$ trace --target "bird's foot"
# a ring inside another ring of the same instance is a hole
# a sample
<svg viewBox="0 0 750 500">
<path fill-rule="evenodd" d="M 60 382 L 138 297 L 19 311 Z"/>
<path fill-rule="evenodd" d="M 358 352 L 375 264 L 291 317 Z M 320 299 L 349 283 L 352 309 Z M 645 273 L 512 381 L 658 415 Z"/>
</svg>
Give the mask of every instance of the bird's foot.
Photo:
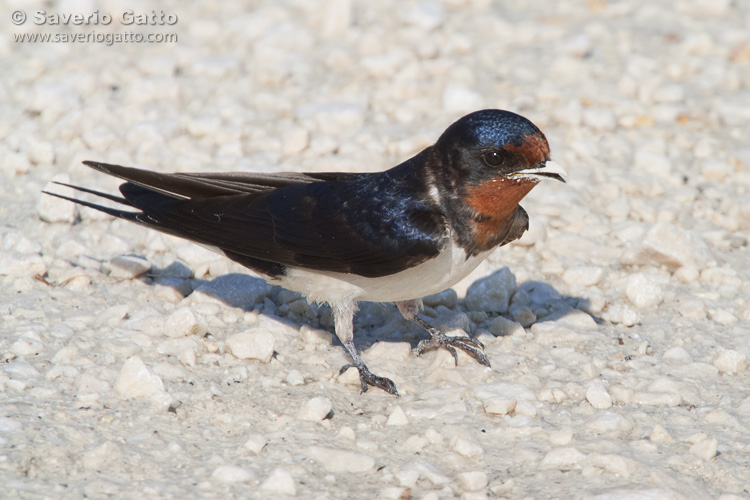
<svg viewBox="0 0 750 500">
<path fill-rule="evenodd" d="M 394 382 L 387 378 L 374 375 L 367 367 L 364 363 L 352 363 L 343 366 L 340 371 L 340 375 L 342 374 L 351 367 L 358 369 L 361 385 L 361 392 L 363 393 L 367 391 L 369 386 L 377 387 L 389 393 L 398 397 L 399 395 Z"/>
<path fill-rule="evenodd" d="M 443 347 L 452 354 L 457 366 L 458 358 L 456 348 L 460 349 L 465 352 L 481 364 L 491 368 L 490 362 L 484 352 L 484 345 L 479 341 L 469 337 L 457 336 L 447 336 L 442 332 L 434 328 L 429 328 L 428 331 L 432 337 L 428 340 L 420 341 L 417 348 L 417 356 L 423 354 L 426 350 Z"/>
</svg>

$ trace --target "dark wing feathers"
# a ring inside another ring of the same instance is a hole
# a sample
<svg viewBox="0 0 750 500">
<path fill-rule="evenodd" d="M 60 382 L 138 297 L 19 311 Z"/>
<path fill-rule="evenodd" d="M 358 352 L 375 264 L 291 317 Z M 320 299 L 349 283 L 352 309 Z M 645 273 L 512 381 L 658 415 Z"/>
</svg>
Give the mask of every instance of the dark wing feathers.
<svg viewBox="0 0 750 500">
<path fill-rule="evenodd" d="M 141 212 L 128 212 L 48 193 L 157 230 L 221 249 L 230 258 L 246 266 L 270 275 L 282 274 L 285 266 L 294 265 L 316 270 L 356 274 L 369 277 L 376 277 L 398 272 L 436 256 L 444 241 L 444 221 L 438 207 L 425 207 L 407 200 L 413 200 L 389 171 L 377 174 L 314 173 L 255 174 L 245 173 L 203 174 L 164 174 L 133 168 L 94 162 L 84 162 L 87 166 L 128 181 L 120 186 L 122 198 L 75 186 L 70 187 L 136 208 Z"/>
<path fill-rule="evenodd" d="M 333 173 L 272 173 L 185 173 L 165 174 L 142 169 L 90 161 L 83 161 L 84 164 L 94 169 L 107 174 L 170 196 L 186 198 L 198 198 L 247 193 L 255 193 L 275 188 L 324 180 L 353 180 L 359 178 L 363 174 Z"/>
</svg>

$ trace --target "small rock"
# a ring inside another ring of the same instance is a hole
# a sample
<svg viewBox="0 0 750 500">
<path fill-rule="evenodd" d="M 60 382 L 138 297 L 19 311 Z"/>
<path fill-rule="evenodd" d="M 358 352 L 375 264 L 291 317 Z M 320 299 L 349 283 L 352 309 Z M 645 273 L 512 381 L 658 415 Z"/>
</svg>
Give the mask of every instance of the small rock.
<svg viewBox="0 0 750 500">
<path fill-rule="evenodd" d="M 246 332 L 233 335 L 226 340 L 226 345 L 228 352 L 239 359 L 255 359 L 267 364 L 272 359 L 274 351 L 275 339 L 273 335 L 266 331 L 251 330 Z"/>
<path fill-rule="evenodd" d="M 300 410 L 297 414 L 297 417 L 302 420 L 311 421 L 322 421 L 331 411 L 332 407 L 332 403 L 329 398 L 321 397 L 315 397 L 308 401 Z"/>
<path fill-rule="evenodd" d="M 628 307 L 616 304 L 610 306 L 604 314 L 604 319 L 616 324 L 622 324 L 629 327 L 636 325 L 640 322 L 640 314 Z"/>
<path fill-rule="evenodd" d="M 466 308 L 470 311 L 478 311 L 504 313 L 508 312 L 510 300 L 517 288 L 515 276 L 506 266 L 490 275 L 477 281 L 469 287 L 464 301 Z"/>
<path fill-rule="evenodd" d="M 621 414 L 610 411 L 603 411 L 596 414 L 594 418 L 586 423 L 586 430 L 595 434 L 609 437 L 615 439 L 620 439 L 626 437 L 634 428 L 635 424 L 632 418 L 624 416 Z"/>
<path fill-rule="evenodd" d="M 297 386 L 302 385 L 305 383 L 303 375 L 297 370 L 293 368 L 287 375 L 285 379 L 288 384 L 292 386 Z"/>
<path fill-rule="evenodd" d="M 261 434 L 256 433 L 249 435 L 247 440 L 244 444 L 244 447 L 256 454 L 260 453 L 263 448 L 267 445 L 267 439 Z"/>
<path fill-rule="evenodd" d="M 520 323 L 509 319 L 502 316 L 498 316 L 492 320 L 488 326 L 488 330 L 495 336 L 503 336 L 520 335 L 524 333 L 525 331 L 523 327 Z"/>
<path fill-rule="evenodd" d="M 718 447 L 718 440 L 715 438 L 707 438 L 693 444 L 690 448 L 690 453 L 705 461 L 712 459 L 717 455 Z"/>
<path fill-rule="evenodd" d="M 540 468 L 548 468 L 565 469 L 574 468 L 581 469 L 587 457 L 585 455 L 573 447 L 557 447 L 549 451 L 545 456 L 540 463 Z"/>
<path fill-rule="evenodd" d="M 150 370 L 144 363 L 139 356 L 133 356 L 126 361 L 123 365 L 118 378 L 115 384 L 115 390 L 117 394 L 124 398 L 147 398 L 158 392 L 164 392 L 164 387 L 161 378 Z"/>
<path fill-rule="evenodd" d="M 473 441 L 461 436 L 454 436 L 451 440 L 450 445 L 452 450 L 461 455 L 467 458 L 477 457 L 485 452 L 480 445 Z"/>
<path fill-rule="evenodd" d="M 409 421 L 406 415 L 403 410 L 400 406 L 396 406 L 389 416 L 386 425 L 391 426 L 399 426 L 408 425 Z"/>
<path fill-rule="evenodd" d="M 282 468 L 274 468 L 264 482 L 259 486 L 262 490 L 289 495 L 296 495 L 296 484 L 291 474 Z"/>
<path fill-rule="evenodd" d="M 744 370 L 747 365 L 747 356 L 734 350 L 726 350 L 719 353 L 714 359 L 713 364 L 721 373 L 732 374 L 736 374 Z"/>
<path fill-rule="evenodd" d="M 660 287 L 652 281 L 643 273 L 637 273 L 628 278 L 625 291 L 627 296 L 631 303 L 639 309 L 645 309 L 654 307 L 661 303 L 663 299 L 663 293 Z"/>
<path fill-rule="evenodd" d="M 569 268 L 564 272 L 562 277 L 569 285 L 576 286 L 592 286 L 598 284 L 604 275 L 602 267 L 590 266 L 577 266 L 575 267 Z"/>
<path fill-rule="evenodd" d="M 41 220 L 52 223 L 73 223 L 78 215 L 79 209 L 77 204 L 44 193 L 40 198 L 37 207 L 37 212 Z M 49 182 L 45 186 L 43 190 L 48 192 L 52 192 L 69 197 L 75 197 L 76 193 L 74 189 L 55 183 L 70 183 L 70 177 L 66 174 L 58 174 Z"/>
<path fill-rule="evenodd" d="M 661 222 L 654 225 L 646 234 L 640 247 L 633 253 L 628 252 L 623 258 L 624 264 L 649 265 L 664 265 L 673 270 L 690 265 L 698 269 L 703 269 L 712 257 L 707 245 L 697 233 L 686 231 L 670 223 Z"/>
<path fill-rule="evenodd" d="M 299 338 L 304 344 L 317 345 L 330 345 L 332 342 L 332 334 L 329 332 L 324 330 L 313 328 L 307 325 L 302 325 L 299 332 Z"/>
<path fill-rule="evenodd" d="M 609 409 L 612 405 L 612 398 L 600 380 L 597 380 L 590 383 L 586 391 L 586 399 L 595 409 Z"/>
<path fill-rule="evenodd" d="M 370 456 L 355 452 L 340 449 L 317 446 L 311 446 L 307 448 L 307 454 L 322 466 L 328 471 L 334 473 L 355 472 L 366 472 L 372 470 L 375 464 L 375 460 Z"/>
<path fill-rule="evenodd" d="M 459 473 L 457 477 L 457 481 L 465 491 L 477 491 L 486 487 L 488 483 L 488 478 L 486 473 L 482 471 L 469 471 L 467 472 Z"/>
<path fill-rule="evenodd" d="M 649 434 L 649 439 L 654 442 L 661 442 L 666 443 L 672 441 L 672 437 L 666 430 L 662 424 L 655 424 Z"/>
<path fill-rule="evenodd" d="M 399 361 L 408 361 L 411 356 L 411 347 L 409 343 L 405 342 L 376 342 L 366 351 L 364 355 L 368 360 L 373 359 L 385 359 Z"/>
<path fill-rule="evenodd" d="M 240 482 L 246 482 L 254 480 L 255 477 L 253 473 L 245 468 L 231 465 L 223 465 L 216 468 L 212 473 L 212 477 L 218 481 L 231 483 Z"/>
<path fill-rule="evenodd" d="M 0 251 L 0 276 L 43 276 L 47 271 L 47 267 L 41 255 L 34 253 L 21 253 L 14 251 Z"/>
<path fill-rule="evenodd" d="M 190 307 L 181 307 L 170 314 L 165 323 L 164 330 L 167 337 L 183 337 L 195 335 L 201 336 L 207 332 L 207 325 L 195 313 Z"/>
<path fill-rule="evenodd" d="M 685 362 L 692 362 L 692 357 L 684 348 L 680 347 L 673 347 L 664 352 L 662 356 L 663 359 L 667 359 Z"/>
<path fill-rule="evenodd" d="M 145 258 L 137 255 L 128 254 L 119 256 L 112 258 L 109 262 L 109 274 L 113 277 L 123 279 L 134 279 L 148 272 L 152 268 L 152 264 Z"/>
<path fill-rule="evenodd" d="M 569 428 L 563 428 L 559 430 L 548 433 L 548 438 L 551 444 L 555 446 L 563 446 L 568 444 L 572 442 L 574 437 L 573 429 Z"/>
<path fill-rule="evenodd" d="M 499 397 L 490 399 L 484 402 L 484 408 L 485 412 L 491 415 L 507 415 L 511 413 L 515 410 L 517 403 L 516 399 L 504 399 Z"/>
</svg>

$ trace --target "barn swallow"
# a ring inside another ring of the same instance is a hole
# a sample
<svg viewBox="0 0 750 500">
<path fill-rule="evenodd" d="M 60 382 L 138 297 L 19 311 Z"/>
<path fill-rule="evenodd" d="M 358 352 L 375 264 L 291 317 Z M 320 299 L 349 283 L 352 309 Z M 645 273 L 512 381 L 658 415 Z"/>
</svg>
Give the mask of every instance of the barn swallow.
<svg viewBox="0 0 750 500">
<path fill-rule="evenodd" d="M 70 185 L 64 185 L 127 206 L 126 210 L 47 193 L 165 233 L 197 242 L 264 276 L 268 282 L 301 293 L 311 302 L 328 303 L 333 311 L 336 334 L 353 359 L 340 372 L 354 366 L 359 372 L 362 393 L 371 385 L 398 396 L 395 384 L 389 379 L 372 374 L 358 354 L 353 339 L 353 318 L 359 301 L 395 302 L 404 318 L 426 328 L 431 338 L 418 343 L 417 355 L 431 348 L 445 347 L 457 361 L 456 348 L 466 352 L 483 365 L 491 366 L 479 341 L 468 337 L 446 335 L 419 316 L 423 297 L 449 288 L 469 274 L 495 249 L 521 237 L 528 228 L 528 215 L 518 203 L 542 178 L 563 181 L 564 170 L 550 159 L 550 150 L 544 134 L 526 118 L 508 111 L 488 109 L 471 113 L 449 126 L 434 145 L 389 170 L 376 173 L 161 173 L 91 161 L 83 163 L 96 170 L 125 180 L 118 196 Z"/>
</svg>

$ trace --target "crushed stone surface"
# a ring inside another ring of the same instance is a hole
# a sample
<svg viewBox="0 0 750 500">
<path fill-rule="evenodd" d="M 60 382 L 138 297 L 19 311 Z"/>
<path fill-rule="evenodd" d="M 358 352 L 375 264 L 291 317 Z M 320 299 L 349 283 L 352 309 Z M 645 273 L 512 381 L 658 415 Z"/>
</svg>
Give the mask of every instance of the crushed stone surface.
<svg viewBox="0 0 750 500">
<path fill-rule="evenodd" d="M 96 8 L 113 16 L 111 24 L 35 24 L 33 7 L 7 1 L 2 15 L 25 9 L 29 20 L 0 32 L 0 412 L 0 478 L 4 498 L 442 498 L 737 499 L 750 497 L 750 144 L 750 2 L 722 0 L 557 2 L 288 0 L 284 1 L 132 3 L 98 2 Z M 396 382 L 400 399 L 373 388 L 361 395 L 356 370 L 338 373 L 349 358 L 334 336 L 330 310 L 270 284 L 203 248 L 40 194 L 44 188 L 68 194 L 52 180 L 113 192 L 118 183 L 79 164 L 89 159 L 166 171 L 380 171 L 428 147 L 453 120 L 480 108 L 502 108 L 527 116 L 546 133 L 554 159 L 568 170 L 568 183 L 541 183 L 523 202 L 532 224 L 524 238 L 495 252 L 474 274 L 451 290 L 426 298 L 426 317 L 437 324 L 464 330 L 485 344 L 491 370 L 460 353 L 457 367 L 447 350 L 415 355 L 415 346 L 427 333 L 403 320 L 393 304 L 363 303 L 355 319 L 356 342 L 371 370 Z M 17 34 L 91 33 L 177 34 L 173 43 L 18 43 Z M 126 10 L 177 15 L 175 24 L 122 25 Z M 62 1 L 46 5 L 47 13 L 92 12 L 94 3 Z"/>
</svg>

